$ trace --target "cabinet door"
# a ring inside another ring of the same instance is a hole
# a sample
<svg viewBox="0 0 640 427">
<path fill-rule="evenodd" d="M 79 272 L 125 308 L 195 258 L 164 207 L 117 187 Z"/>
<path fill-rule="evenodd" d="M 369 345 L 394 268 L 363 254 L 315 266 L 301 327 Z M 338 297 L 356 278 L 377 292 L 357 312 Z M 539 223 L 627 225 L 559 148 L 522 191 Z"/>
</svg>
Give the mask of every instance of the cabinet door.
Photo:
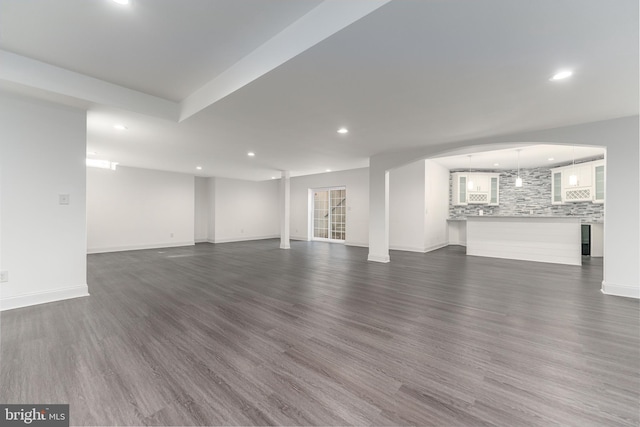
<svg viewBox="0 0 640 427">
<path fill-rule="evenodd" d="M 489 176 L 485 174 L 474 174 L 472 177 L 474 181 L 474 190 L 472 191 L 481 192 L 489 192 L 490 188 L 490 185 Z"/>
<path fill-rule="evenodd" d="M 552 204 L 561 204 L 563 200 L 562 199 L 562 178 L 563 172 L 552 172 Z"/>
<path fill-rule="evenodd" d="M 604 165 L 599 165 L 594 168 L 595 182 L 595 190 L 594 201 L 600 202 L 604 202 L 605 194 L 605 172 Z"/>
<path fill-rule="evenodd" d="M 498 193 L 499 195 L 498 184 L 498 177 L 496 176 L 490 178 L 490 201 L 489 203 L 493 205 L 497 205 L 499 204 Z"/>
<path fill-rule="evenodd" d="M 458 204 L 466 204 L 467 202 L 467 177 L 462 175 L 458 177 Z"/>
</svg>

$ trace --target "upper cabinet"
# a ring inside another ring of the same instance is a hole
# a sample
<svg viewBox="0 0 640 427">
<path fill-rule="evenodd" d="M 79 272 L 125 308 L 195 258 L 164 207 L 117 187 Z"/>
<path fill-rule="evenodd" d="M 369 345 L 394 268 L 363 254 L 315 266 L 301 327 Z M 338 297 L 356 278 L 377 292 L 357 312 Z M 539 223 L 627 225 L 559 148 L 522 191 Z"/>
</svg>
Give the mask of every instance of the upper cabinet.
<svg viewBox="0 0 640 427">
<path fill-rule="evenodd" d="M 560 204 L 574 202 L 590 201 L 596 203 L 603 203 L 605 195 L 604 178 L 605 180 L 604 160 L 597 160 L 599 161 L 588 162 L 551 169 L 552 197 L 552 204 Z"/>
<path fill-rule="evenodd" d="M 487 173 L 475 172 L 471 173 L 465 172 L 452 173 L 452 179 L 453 183 L 452 190 L 452 203 L 456 205 L 480 204 L 495 205 L 499 205 L 499 174 L 495 173 Z"/>
</svg>

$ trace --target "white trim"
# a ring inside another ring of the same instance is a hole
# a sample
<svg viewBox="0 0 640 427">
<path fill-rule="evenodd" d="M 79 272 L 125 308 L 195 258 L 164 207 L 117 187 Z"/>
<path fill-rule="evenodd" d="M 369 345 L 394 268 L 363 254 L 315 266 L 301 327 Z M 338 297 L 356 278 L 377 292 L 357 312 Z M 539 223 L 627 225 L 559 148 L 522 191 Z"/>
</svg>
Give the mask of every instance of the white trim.
<svg viewBox="0 0 640 427">
<path fill-rule="evenodd" d="M 601 290 L 603 294 L 624 297 L 640 299 L 640 287 L 638 286 L 620 285 L 608 283 L 603 280 Z"/>
<path fill-rule="evenodd" d="M 309 239 L 305 236 L 290 236 L 290 240 L 305 241 L 309 241 Z"/>
<path fill-rule="evenodd" d="M 369 246 L 368 242 L 361 242 L 351 241 L 345 240 L 345 243 L 343 243 L 347 246 L 362 247 L 368 248 Z"/>
<path fill-rule="evenodd" d="M 205 238 L 201 238 L 203 239 L 195 239 L 194 242 L 197 243 L 204 243 L 209 242 L 209 239 Z"/>
<path fill-rule="evenodd" d="M 259 240 L 272 239 L 280 239 L 280 235 L 278 234 L 273 234 L 275 235 L 259 236 L 255 236 L 236 238 L 215 239 L 214 243 L 225 243 L 245 241 Z"/>
<path fill-rule="evenodd" d="M 390 250 L 406 251 L 411 252 L 426 253 L 445 247 L 449 245 L 449 243 L 442 243 L 440 244 L 433 245 L 429 247 L 421 247 L 399 246 L 390 246 Z"/>
<path fill-rule="evenodd" d="M 13 309 L 41 304 L 75 298 L 89 296 L 87 284 L 77 286 L 64 288 L 50 291 L 37 292 L 26 294 L 0 299 L 0 311 L 12 310 Z"/>
<path fill-rule="evenodd" d="M 173 242 L 161 243 L 142 245 L 128 245 L 115 247 L 95 248 L 88 248 L 87 253 L 90 254 L 117 252 L 135 250 L 155 249 L 164 248 L 177 247 L 192 246 L 196 243 L 193 241 L 187 241 L 183 242 Z"/>
<path fill-rule="evenodd" d="M 374 255 L 370 253 L 369 252 L 368 259 L 366 260 L 373 262 L 385 263 L 389 263 L 390 262 L 390 258 L 389 255 L 383 256 Z"/>
</svg>

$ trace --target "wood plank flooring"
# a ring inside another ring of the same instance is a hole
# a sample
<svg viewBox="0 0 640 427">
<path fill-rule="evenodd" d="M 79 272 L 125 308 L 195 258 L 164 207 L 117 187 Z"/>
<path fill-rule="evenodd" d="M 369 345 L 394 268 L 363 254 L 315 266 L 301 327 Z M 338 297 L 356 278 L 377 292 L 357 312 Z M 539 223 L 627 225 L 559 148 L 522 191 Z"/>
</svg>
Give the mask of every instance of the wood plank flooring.
<svg viewBox="0 0 640 427">
<path fill-rule="evenodd" d="M 292 242 L 292 250 L 279 250 L 276 240 L 91 255 L 88 259 L 90 297 L 3 312 L 0 316 L 0 403 L 70 403 L 72 425 L 276 425 L 599 426 L 639 426 L 640 373 L 639 301 L 601 294 L 602 262 L 594 259 L 579 267 L 465 256 L 463 247 L 452 246 L 427 254 L 392 252 L 390 264 L 367 263 L 367 249 L 325 243 Z"/>
</svg>

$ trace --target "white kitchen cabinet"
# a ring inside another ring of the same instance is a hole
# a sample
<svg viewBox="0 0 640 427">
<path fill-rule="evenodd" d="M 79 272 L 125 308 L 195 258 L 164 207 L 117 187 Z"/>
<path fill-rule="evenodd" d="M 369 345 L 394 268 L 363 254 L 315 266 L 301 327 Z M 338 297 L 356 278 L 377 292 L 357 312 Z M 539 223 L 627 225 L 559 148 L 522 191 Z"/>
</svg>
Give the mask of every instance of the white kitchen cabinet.
<svg viewBox="0 0 640 427">
<path fill-rule="evenodd" d="M 457 173 L 452 173 L 452 201 L 453 205 L 467 205 L 467 174 Z"/>
<path fill-rule="evenodd" d="M 486 173 L 476 172 L 470 173 L 460 172 L 452 173 L 452 204 L 457 205 L 480 204 L 495 205 L 499 205 L 499 174 L 495 173 Z"/>
<path fill-rule="evenodd" d="M 604 161 L 594 162 L 593 168 L 594 190 L 593 199 L 594 203 L 604 203 L 605 195 L 605 168 Z"/>
<path fill-rule="evenodd" d="M 551 169 L 551 199 L 552 204 L 560 204 L 574 202 L 590 201 L 596 203 L 604 203 L 605 179 L 604 159 L 597 161 L 588 162 Z M 574 180 L 571 176 L 575 176 Z"/>
</svg>

